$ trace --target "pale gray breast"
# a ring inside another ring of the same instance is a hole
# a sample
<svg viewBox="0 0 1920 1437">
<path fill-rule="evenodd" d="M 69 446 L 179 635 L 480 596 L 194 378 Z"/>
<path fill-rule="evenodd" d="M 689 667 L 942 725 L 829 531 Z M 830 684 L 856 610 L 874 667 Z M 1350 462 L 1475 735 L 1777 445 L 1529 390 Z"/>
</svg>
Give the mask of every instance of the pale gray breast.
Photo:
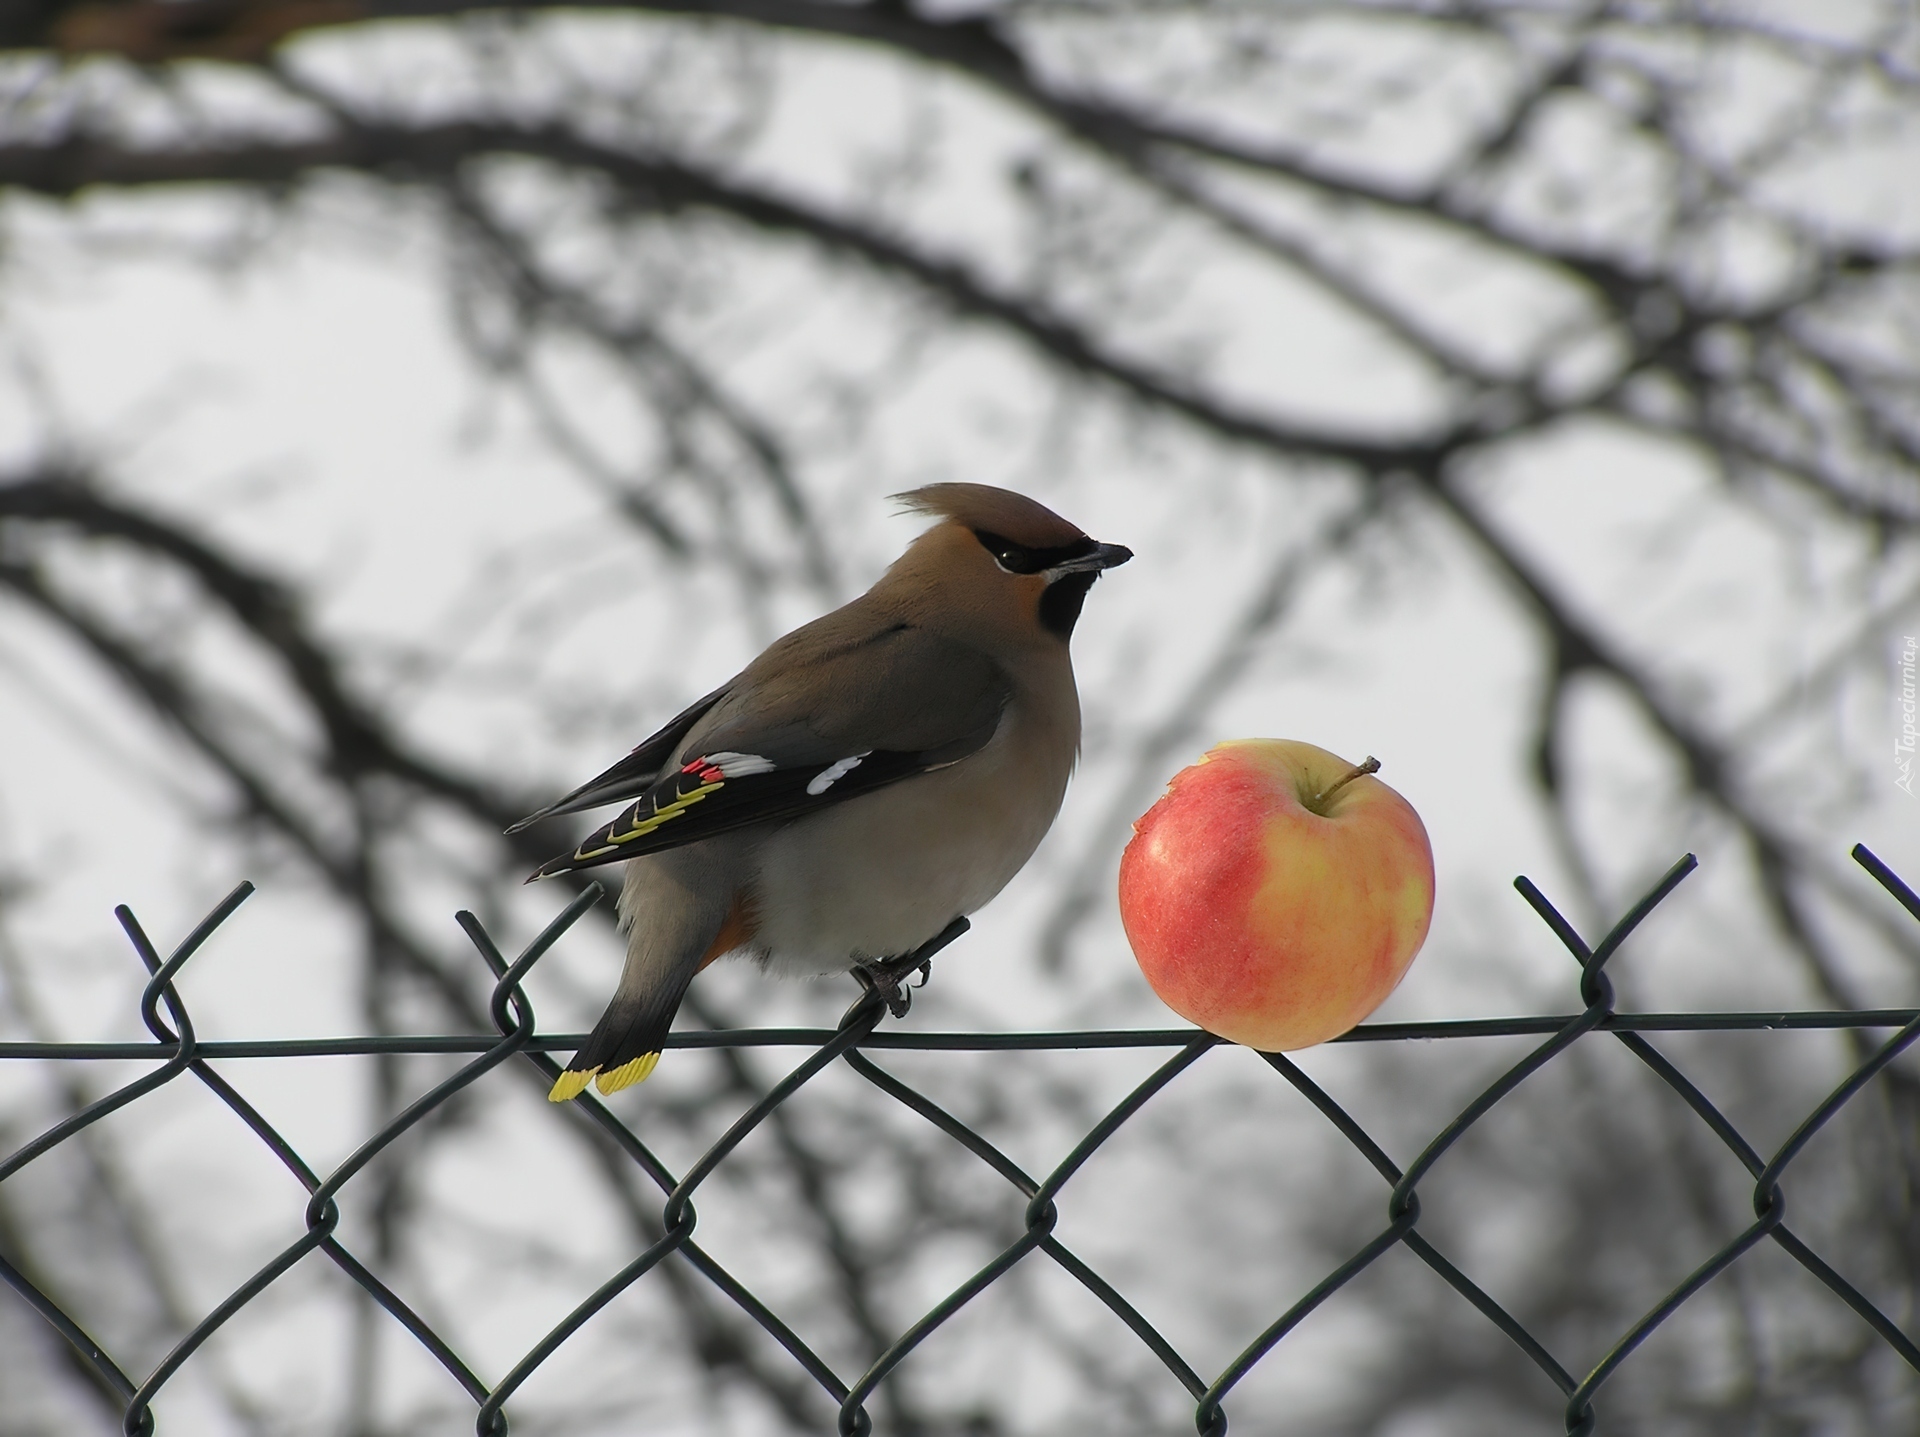
<svg viewBox="0 0 1920 1437">
<path fill-rule="evenodd" d="M 839 805 L 774 831 L 761 841 L 752 888 L 758 926 L 754 947 L 764 953 L 771 969 L 796 975 L 840 972 L 857 960 L 898 956 L 930 938 L 956 916 L 970 914 L 998 894 L 1031 856 L 1058 813 L 1078 746 L 1077 702 L 1045 726 L 1036 721 L 1033 704 L 1014 699 L 987 745 L 960 762 Z"/>
</svg>

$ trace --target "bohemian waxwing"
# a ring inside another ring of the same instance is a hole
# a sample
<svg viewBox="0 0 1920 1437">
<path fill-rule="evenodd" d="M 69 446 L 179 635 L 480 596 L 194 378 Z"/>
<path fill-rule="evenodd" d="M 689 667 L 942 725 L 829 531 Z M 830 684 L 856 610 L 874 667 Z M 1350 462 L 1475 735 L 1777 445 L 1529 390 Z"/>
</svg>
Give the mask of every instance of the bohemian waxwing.
<svg viewBox="0 0 1920 1437">
<path fill-rule="evenodd" d="M 622 978 L 608 1009 L 549 1094 L 557 1102 L 575 1097 L 590 1081 L 609 1094 L 648 1076 L 693 975 L 711 961 L 737 951 L 784 975 L 881 974 L 888 992 L 902 975 L 886 968 L 992 899 L 1027 861 L 1054 820 L 1078 752 L 1081 719 L 1067 641 L 1098 573 L 1133 557 L 1127 548 L 1097 542 L 1032 499 L 984 485 L 944 483 L 896 496 L 908 510 L 939 517 L 865 595 L 776 641 L 741 673 L 693 704 L 612 767 L 518 825 L 628 799 L 636 802 L 533 878 L 624 860 L 627 865 L 618 911 L 629 942 Z"/>
</svg>

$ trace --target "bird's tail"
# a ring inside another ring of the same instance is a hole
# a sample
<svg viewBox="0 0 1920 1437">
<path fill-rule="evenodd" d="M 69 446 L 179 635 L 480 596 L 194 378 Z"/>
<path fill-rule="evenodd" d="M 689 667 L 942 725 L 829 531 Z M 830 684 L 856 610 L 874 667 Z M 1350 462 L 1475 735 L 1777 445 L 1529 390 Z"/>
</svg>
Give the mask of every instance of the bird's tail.
<svg viewBox="0 0 1920 1437">
<path fill-rule="evenodd" d="M 586 1041 L 550 1089 L 549 1101 L 566 1102 L 582 1093 L 590 1083 L 605 1096 L 643 1081 L 657 1066 L 666 1037 L 693 973 L 689 970 L 684 981 L 644 994 L 618 994 Z"/>
<path fill-rule="evenodd" d="M 742 845 L 723 837 L 629 862 L 619 905 L 622 925 L 627 930 L 628 952 L 619 987 L 602 1018 L 549 1091 L 552 1102 L 570 1101 L 592 1084 L 606 1095 L 643 1081 L 655 1068 L 677 1011 L 695 974 L 705 965 L 751 938 L 753 923 L 741 887 Z"/>
</svg>

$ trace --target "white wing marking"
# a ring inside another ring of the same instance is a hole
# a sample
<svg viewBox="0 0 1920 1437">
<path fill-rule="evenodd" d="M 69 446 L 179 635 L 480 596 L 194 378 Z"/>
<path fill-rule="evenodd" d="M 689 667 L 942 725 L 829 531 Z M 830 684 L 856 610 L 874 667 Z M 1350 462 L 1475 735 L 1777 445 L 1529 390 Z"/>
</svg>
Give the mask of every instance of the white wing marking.
<svg viewBox="0 0 1920 1437">
<path fill-rule="evenodd" d="M 731 779 L 775 771 L 776 764 L 762 756 L 730 751 L 722 751 L 702 756 L 705 762 L 719 769 L 724 777 Z"/>
<path fill-rule="evenodd" d="M 811 796 L 821 796 L 837 781 L 858 766 L 871 751 L 860 754 L 839 760 L 820 772 L 807 785 L 806 791 Z"/>
</svg>

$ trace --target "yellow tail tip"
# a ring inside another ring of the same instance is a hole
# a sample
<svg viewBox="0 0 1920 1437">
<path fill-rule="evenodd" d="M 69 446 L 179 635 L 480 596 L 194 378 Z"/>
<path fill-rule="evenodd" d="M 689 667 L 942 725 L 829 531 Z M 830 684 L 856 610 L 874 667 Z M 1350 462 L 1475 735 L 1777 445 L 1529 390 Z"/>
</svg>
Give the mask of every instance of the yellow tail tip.
<svg viewBox="0 0 1920 1437">
<path fill-rule="evenodd" d="M 570 1100 L 581 1094 L 600 1070 L 596 1068 L 584 1071 L 564 1071 L 555 1082 L 549 1092 L 549 1101 L 558 1103 Z"/>
<path fill-rule="evenodd" d="M 645 1080 L 655 1068 L 661 1056 L 659 1052 L 651 1052 L 640 1056 L 613 1070 L 600 1072 L 594 1079 L 595 1086 L 602 1095 L 609 1095 Z"/>
</svg>

